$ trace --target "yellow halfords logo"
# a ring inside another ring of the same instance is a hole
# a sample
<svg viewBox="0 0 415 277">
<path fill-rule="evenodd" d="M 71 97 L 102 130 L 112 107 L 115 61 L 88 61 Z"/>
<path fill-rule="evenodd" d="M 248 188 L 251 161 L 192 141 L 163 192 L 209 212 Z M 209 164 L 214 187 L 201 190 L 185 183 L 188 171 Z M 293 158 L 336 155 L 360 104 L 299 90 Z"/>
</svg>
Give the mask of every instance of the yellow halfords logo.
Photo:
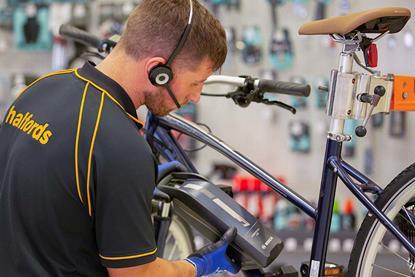
<svg viewBox="0 0 415 277">
<path fill-rule="evenodd" d="M 15 106 L 12 106 L 7 114 L 5 122 L 32 136 L 32 138 L 42 144 L 47 144 L 49 140 L 52 135 L 51 131 L 46 128 L 50 125 L 47 123 L 42 125 L 36 122 L 32 118 L 33 114 L 27 112 L 26 114 L 19 113 L 15 110 Z"/>
</svg>

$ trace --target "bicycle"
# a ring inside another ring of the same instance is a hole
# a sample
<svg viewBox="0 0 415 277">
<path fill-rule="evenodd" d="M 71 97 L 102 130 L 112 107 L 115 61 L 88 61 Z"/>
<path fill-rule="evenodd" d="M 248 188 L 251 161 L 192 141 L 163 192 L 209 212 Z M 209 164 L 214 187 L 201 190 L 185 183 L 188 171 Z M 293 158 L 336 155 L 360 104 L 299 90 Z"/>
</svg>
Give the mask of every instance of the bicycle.
<svg viewBox="0 0 415 277">
<path fill-rule="evenodd" d="M 397 33 L 404 27 L 412 14 L 406 8 L 382 8 L 309 23 L 301 26 L 299 33 L 305 35 L 328 34 L 337 42 L 343 44 L 338 71 L 333 69 L 330 79 L 327 114 L 331 119 L 326 145 L 318 206 L 314 207 L 309 202 L 248 159 L 205 130 L 177 115 L 171 114 L 161 118 L 148 113 L 145 128 L 145 135 L 154 152 L 167 161 L 160 166 L 158 186 L 154 194 L 154 203 L 156 207 L 155 225 L 160 256 L 166 251 L 170 222 L 179 232 L 172 231 L 179 241 L 183 241 L 183 251 L 191 253 L 195 248 L 191 240 L 192 233 L 189 226 L 197 230 L 210 240 L 216 239 L 231 225 L 238 227 L 238 235 L 230 248 L 229 255 L 242 263 L 242 270 L 249 276 L 296 276 L 294 272 L 287 272 L 287 268 L 273 268 L 268 266 L 277 259 L 284 243 L 278 239 L 278 233 L 262 225 L 231 198 L 226 188 L 219 188 L 200 175 L 191 161 L 172 134 L 172 130 L 185 134 L 211 147 L 241 167 L 299 208 L 316 222 L 309 264 L 302 264 L 301 275 L 314 277 L 340 274 L 340 268 L 326 268 L 326 256 L 337 178 L 341 179 L 346 186 L 368 210 L 367 214 L 359 230 L 350 257 L 347 274 L 351 276 L 377 276 L 379 270 L 403 276 L 415 276 L 414 214 L 415 204 L 415 163 L 405 169 L 384 189 L 342 159 L 341 155 L 343 142 L 350 140 L 351 136 L 343 132 L 345 119 L 363 120 L 363 124 L 356 129 L 356 136 L 364 136 L 367 132 L 365 127 L 371 115 L 378 113 L 388 113 L 393 110 L 410 111 L 415 100 L 407 94 L 409 82 L 413 82 L 413 77 L 395 76 L 391 74 L 383 76 L 368 67 L 376 66 L 377 52 L 373 43 L 388 33 Z M 233 100 L 239 106 L 246 107 L 252 102 L 274 105 L 296 112 L 293 108 L 281 102 L 268 100 L 263 93 L 270 92 L 302 96 L 309 96 L 310 86 L 281 82 L 276 82 L 248 77 L 211 76 L 205 84 L 220 83 L 230 84 L 238 87 L 235 91 L 222 95 Z M 405 247 L 405 254 L 394 253 L 405 263 L 398 272 L 376 264 L 379 249 L 387 230 Z M 64 27 L 62 33 L 108 53 L 116 42 L 102 41 L 87 33 Z M 353 72 L 354 61 L 370 74 Z M 359 49 L 364 52 L 366 66 L 361 62 L 356 53 Z M 373 202 L 367 194 L 375 195 L 377 199 Z M 366 34 L 379 34 L 373 39 Z"/>
</svg>

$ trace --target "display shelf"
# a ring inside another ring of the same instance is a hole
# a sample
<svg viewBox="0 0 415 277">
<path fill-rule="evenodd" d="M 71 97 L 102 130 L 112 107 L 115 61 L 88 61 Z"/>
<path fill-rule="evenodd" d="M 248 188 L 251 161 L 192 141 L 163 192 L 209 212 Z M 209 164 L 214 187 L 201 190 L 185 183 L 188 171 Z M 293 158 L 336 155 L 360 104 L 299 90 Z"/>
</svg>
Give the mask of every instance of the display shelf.
<svg viewBox="0 0 415 277">
<path fill-rule="evenodd" d="M 279 237 L 284 243 L 285 252 L 306 253 L 311 251 L 313 235 L 313 232 L 309 231 L 299 230 L 282 230 L 277 232 Z M 330 233 L 330 238 L 328 244 L 328 253 L 350 253 L 353 247 L 355 236 L 356 238 L 357 231 L 343 231 L 336 233 Z M 383 242 L 383 252 L 387 253 L 391 251 L 402 253 L 407 252 L 398 240 L 388 233 L 386 233 Z"/>
</svg>

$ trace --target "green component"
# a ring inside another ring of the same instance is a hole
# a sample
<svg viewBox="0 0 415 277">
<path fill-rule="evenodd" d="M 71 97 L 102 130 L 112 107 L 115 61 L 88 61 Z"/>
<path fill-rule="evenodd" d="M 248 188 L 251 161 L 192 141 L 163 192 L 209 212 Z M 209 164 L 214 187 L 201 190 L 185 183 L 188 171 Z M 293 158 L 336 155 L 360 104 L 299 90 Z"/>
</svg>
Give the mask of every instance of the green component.
<svg viewBox="0 0 415 277">
<path fill-rule="evenodd" d="M 336 214 L 340 214 L 340 205 L 338 200 L 336 199 L 335 199 L 333 207 L 333 213 Z"/>
</svg>

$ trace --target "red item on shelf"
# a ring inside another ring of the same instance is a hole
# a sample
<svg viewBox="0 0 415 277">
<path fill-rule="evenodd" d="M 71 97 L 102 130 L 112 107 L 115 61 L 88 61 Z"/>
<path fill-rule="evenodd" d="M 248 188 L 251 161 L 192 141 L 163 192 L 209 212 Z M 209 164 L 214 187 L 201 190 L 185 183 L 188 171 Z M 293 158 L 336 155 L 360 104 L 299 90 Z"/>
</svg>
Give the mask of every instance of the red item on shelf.
<svg viewBox="0 0 415 277">
<path fill-rule="evenodd" d="M 353 199 L 351 198 L 347 198 L 345 201 L 343 208 L 343 214 L 347 214 L 347 215 L 355 213 L 354 212 L 354 208 Z"/>
</svg>

